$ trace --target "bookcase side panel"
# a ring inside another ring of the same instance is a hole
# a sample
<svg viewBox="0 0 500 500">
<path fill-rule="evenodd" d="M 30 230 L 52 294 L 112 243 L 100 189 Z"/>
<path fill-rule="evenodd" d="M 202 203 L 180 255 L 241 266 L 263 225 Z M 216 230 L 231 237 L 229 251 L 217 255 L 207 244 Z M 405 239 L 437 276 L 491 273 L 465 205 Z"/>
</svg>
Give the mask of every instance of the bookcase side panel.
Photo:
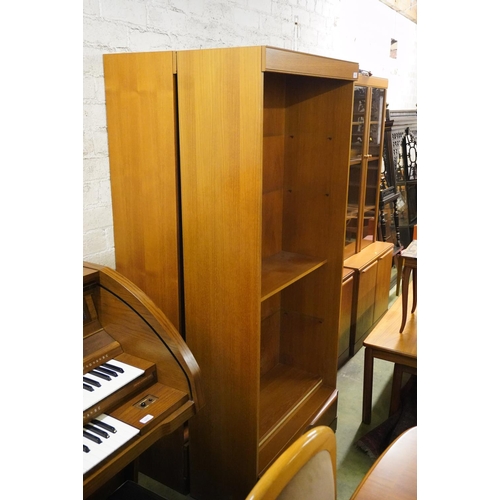
<svg viewBox="0 0 500 500">
<path fill-rule="evenodd" d="M 263 99 L 260 48 L 220 49 L 179 52 L 177 57 L 183 236 L 186 322 L 186 340 L 198 362 L 203 376 L 207 405 L 190 427 L 190 457 L 191 495 L 196 498 L 243 498 L 253 485 L 257 476 L 258 406 L 260 359 L 260 330 L 262 162 L 262 129 Z"/>
<path fill-rule="evenodd" d="M 117 270 L 141 288 L 164 312 L 177 329 L 181 330 L 179 304 L 179 277 L 178 194 L 177 171 L 178 166 L 175 93 L 173 69 L 171 52 L 154 52 L 150 53 L 104 54 L 104 67 L 111 189 L 113 213 L 116 266 Z"/>
</svg>

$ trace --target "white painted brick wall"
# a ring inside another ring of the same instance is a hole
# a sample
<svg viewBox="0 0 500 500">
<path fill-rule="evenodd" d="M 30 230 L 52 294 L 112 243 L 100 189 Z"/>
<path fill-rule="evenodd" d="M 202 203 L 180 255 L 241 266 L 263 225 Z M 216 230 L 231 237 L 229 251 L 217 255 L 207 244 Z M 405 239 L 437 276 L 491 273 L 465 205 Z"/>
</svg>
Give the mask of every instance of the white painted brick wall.
<svg viewBox="0 0 500 500">
<path fill-rule="evenodd" d="M 377 0 L 83 0 L 83 260 L 115 267 L 105 109 L 102 57 L 103 53 L 165 50 L 254 45 L 268 45 L 358 62 L 362 69 L 371 70 L 375 75 L 389 79 L 388 101 L 391 109 L 414 109 L 417 102 L 416 79 L 416 25 Z M 398 59 L 389 58 L 390 38 L 398 39 Z M 294 18 L 298 19 L 298 39 L 294 39 Z"/>
</svg>

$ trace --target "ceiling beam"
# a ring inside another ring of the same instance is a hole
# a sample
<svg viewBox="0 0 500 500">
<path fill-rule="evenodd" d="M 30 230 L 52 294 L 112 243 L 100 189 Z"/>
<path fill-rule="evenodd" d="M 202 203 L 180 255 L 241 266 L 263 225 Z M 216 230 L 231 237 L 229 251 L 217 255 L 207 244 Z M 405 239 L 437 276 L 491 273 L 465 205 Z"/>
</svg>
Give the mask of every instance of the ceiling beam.
<svg viewBox="0 0 500 500">
<path fill-rule="evenodd" d="M 383 3 L 410 20 L 416 24 L 417 24 L 417 0 L 379 0 Z"/>
</svg>

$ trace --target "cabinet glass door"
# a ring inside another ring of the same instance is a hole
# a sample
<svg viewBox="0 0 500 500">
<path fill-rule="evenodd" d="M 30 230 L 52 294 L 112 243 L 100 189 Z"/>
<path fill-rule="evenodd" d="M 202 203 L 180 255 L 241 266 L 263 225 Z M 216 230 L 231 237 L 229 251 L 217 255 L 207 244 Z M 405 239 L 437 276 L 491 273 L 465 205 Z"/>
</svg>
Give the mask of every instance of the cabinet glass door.
<svg viewBox="0 0 500 500">
<path fill-rule="evenodd" d="M 367 161 L 366 184 L 363 211 L 363 225 L 361 243 L 361 249 L 376 240 L 377 223 L 376 216 L 377 212 L 376 205 L 378 201 L 379 185 L 379 162 L 377 158 L 376 160 Z"/>
<path fill-rule="evenodd" d="M 352 130 L 351 145 L 351 162 L 356 160 L 361 161 L 363 154 L 363 150 L 365 130 L 367 103 L 367 97 L 368 87 L 363 87 L 355 86 L 354 95 Z"/>
<path fill-rule="evenodd" d="M 382 129 L 383 124 L 382 119 L 384 112 L 384 105 L 385 89 L 373 88 L 372 92 L 370 120 L 369 152 L 370 155 L 379 157 L 382 153 L 381 145 Z"/>
<path fill-rule="evenodd" d="M 356 244 L 358 236 L 358 230 L 360 217 L 359 208 L 361 200 L 361 191 L 363 179 L 362 170 L 362 165 L 365 136 L 365 126 L 367 119 L 367 88 L 363 87 L 355 86 L 354 97 L 350 161 L 349 183 L 348 194 L 344 258 L 348 258 L 356 253 Z"/>
<path fill-rule="evenodd" d="M 382 135 L 383 125 L 385 89 L 374 88 L 369 90 L 371 91 L 369 106 L 370 106 L 369 129 L 367 146 L 367 152 L 365 157 L 366 163 L 366 180 L 364 184 L 363 215 L 363 225 L 360 243 L 360 250 L 377 240 L 377 206 L 380 189 L 379 180 L 380 165 L 383 152 Z"/>
</svg>

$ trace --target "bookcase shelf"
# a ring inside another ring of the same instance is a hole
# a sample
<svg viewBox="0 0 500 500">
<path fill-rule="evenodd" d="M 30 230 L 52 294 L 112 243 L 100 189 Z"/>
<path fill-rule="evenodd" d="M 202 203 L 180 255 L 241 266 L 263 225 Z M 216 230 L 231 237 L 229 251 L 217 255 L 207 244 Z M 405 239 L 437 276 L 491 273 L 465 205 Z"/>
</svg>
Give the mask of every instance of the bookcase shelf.
<svg viewBox="0 0 500 500">
<path fill-rule="evenodd" d="M 282 251 L 267 258 L 263 259 L 262 268 L 262 302 L 273 295 L 326 263 L 326 260 L 321 260 L 311 257 L 290 252 Z"/>
<path fill-rule="evenodd" d="M 262 445 L 283 423 L 297 408 L 304 404 L 314 391 L 318 389 L 321 385 L 322 381 L 321 377 L 287 365 L 278 364 L 271 370 L 261 377 L 260 388 L 260 402 L 261 406 L 259 424 L 259 443 Z"/>
</svg>

